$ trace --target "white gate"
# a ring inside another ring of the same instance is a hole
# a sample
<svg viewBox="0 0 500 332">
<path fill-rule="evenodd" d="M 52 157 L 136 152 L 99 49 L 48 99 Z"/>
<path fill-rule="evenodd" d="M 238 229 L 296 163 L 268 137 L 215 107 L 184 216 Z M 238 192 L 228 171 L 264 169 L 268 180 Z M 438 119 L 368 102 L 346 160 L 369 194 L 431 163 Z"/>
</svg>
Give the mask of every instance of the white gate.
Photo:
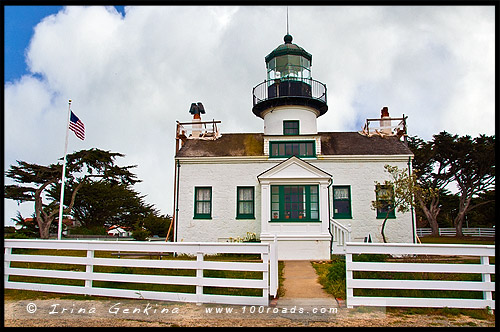
<svg viewBox="0 0 500 332">
<path fill-rule="evenodd" d="M 276 243 L 184 243 L 128 241 L 124 242 L 63 240 L 29 240 L 5 239 L 4 244 L 5 251 L 4 288 L 9 289 L 18 289 L 64 293 L 186 302 L 258 305 L 269 305 L 269 296 L 276 296 L 278 283 Z M 207 294 L 206 287 L 230 289 L 248 289 L 261 290 L 260 295 L 231 295 Z M 261 256 L 256 259 L 250 260 L 240 259 L 228 261 L 206 259 L 217 254 L 256 254 Z M 139 283 L 144 289 L 144 284 L 190 286 L 191 291 L 161 291 L 162 286 L 156 286 L 155 290 L 134 289 Z M 227 278 L 217 276 L 222 271 L 250 271 L 255 277 Z M 113 287 L 118 283 L 127 283 L 129 287 L 119 288 Z"/>
</svg>

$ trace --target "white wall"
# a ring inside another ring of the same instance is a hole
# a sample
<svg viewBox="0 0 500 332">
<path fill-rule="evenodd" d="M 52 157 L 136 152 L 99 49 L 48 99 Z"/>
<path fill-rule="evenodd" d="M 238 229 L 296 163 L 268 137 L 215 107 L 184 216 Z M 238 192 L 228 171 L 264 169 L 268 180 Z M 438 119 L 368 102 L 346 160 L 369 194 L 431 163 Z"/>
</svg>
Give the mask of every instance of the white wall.
<svg viewBox="0 0 500 332">
<path fill-rule="evenodd" d="M 218 241 L 223 238 L 234 237 L 244 237 L 247 232 L 260 233 L 260 195 L 259 184 L 256 176 L 268 168 L 270 164 L 250 164 L 220 163 L 190 164 L 181 162 L 180 172 L 179 211 L 177 241 Z M 255 219 L 245 220 L 236 219 L 237 186 L 255 186 Z M 212 219 L 207 220 L 199 219 L 194 219 L 194 187 L 208 186 L 212 187 Z"/>
<path fill-rule="evenodd" d="M 264 124 L 264 135 L 283 135 L 283 120 L 299 120 L 299 135 L 312 135 L 317 134 L 317 121 L 318 111 L 312 108 L 304 106 L 296 106 L 289 105 L 285 106 L 279 106 L 270 110 L 263 112 Z"/>
<path fill-rule="evenodd" d="M 199 158 L 198 161 L 203 160 L 207 162 L 187 162 L 182 158 L 180 171 L 179 214 L 177 236 L 177 241 L 220 241 L 224 238 L 233 237 L 244 237 L 248 231 L 260 235 L 261 229 L 261 199 L 260 186 L 256 176 L 285 160 L 281 159 L 269 161 L 264 157 L 242 160 L 235 158 Z M 353 241 L 362 241 L 364 237 L 370 234 L 374 242 L 382 242 L 380 231 L 383 220 L 376 218 L 376 212 L 371 207 L 371 201 L 375 200 L 375 181 L 381 182 L 388 178 L 388 174 L 384 170 L 384 165 L 389 163 L 402 168 L 407 168 L 407 157 L 388 157 L 384 159 L 369 156 L 363 159 L 339 156 L 335 158 L 313 159 L 306 161 L 332 175 L 333 179 L 333 185 L 351 185 L 352 219 L 337 219 L 344 225 L 351 224 Z M 413 242 L 411 213 L 403 214 L 396 212 L 396 219 L 391 219 L 387 222 L 385 234 L 389 242 Z M 255 186 L 255 220 L 242 220 L 236 219 L 236 186 Z M 194 219 L 194 186 L 212 186 L 212 220 Z M 330 187 L 330 205 L 332 200 Z"/>
<path fill-rule="evenodd" d="M 399 157 L 400 161 L 372 160 L 356 161 L 350 160 L 333 162 L 326 160 L 311 161 L 312 164 L 333 175 L 333 185 L 351 185 L 351 199 L 352 219 L 335 219 L 339 222 L 346 226 L 350 223 L 352 230 L 351 239 L 354 241 L 362 241 L 365 236 L 371 235 L 373 242 L 383 242 L 380 232 L 383 219 L 376 219 L 376 211 L 370 208 L 371 202 L 375 200 L 375 181 L 382 182 L 390 179 L 388 174 L 384 169 L 384 165 L 389 163 L 402 169 L 407 168 L 408 160 L 403 157 Z M 385 231 L 386 239 L 390 242 L 404 242 L 413 243 L 413 238 L 411 213 L 402 214 L 396 211 L 396 219 L 389 219 L 386 224 Z M 329 203 L 332 204 L 332 198 Z"/>
</svg>

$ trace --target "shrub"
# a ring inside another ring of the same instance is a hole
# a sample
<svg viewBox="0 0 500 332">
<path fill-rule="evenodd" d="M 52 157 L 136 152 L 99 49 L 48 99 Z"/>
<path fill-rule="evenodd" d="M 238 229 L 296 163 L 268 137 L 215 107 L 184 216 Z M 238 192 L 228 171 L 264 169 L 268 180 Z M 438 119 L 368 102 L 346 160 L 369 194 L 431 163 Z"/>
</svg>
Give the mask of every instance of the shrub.
<svg viewBox="0 0 500 332">
<path fill-rule="evenodd" d="M 107 235 L 106 229 L 104 227 L 100 226 L 80 226 L 69 230 L 69 233 L 73 235 Z"/>
<path fill-rule="evenodd" d="M 132 233 L 132 237 L 136 240 L 139 241 L 144 241 L 149 237 L 150 233 L 150 232 L 144 229 L 138 228 L 139 229 L 135 229 Z"/>
</svg>

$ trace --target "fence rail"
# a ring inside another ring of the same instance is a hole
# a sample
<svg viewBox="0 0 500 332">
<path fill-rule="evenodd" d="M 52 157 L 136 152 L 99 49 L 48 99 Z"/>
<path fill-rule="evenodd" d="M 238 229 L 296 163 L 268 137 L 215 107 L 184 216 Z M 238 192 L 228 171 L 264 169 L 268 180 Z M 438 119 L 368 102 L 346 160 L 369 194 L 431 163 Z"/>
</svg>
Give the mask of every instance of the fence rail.
<svg viewBox="0 0 500 332">
<path fill-rule="evenodd" d="M 138 241 L 128 242 L 56 240 L 6 240 L 4 242 L 4 288 L 13 289 L 131 298 L 186 302 L 258 305 L 269 305 L 269 296 L 276 296 L 278 284 L 276 243 L 156 243 Z M 208 294 L 203 291 L 205 287 L 252 289 L 261 290 L 261 295 L 228 295 Z M 221 261 L 205 260 L 205 256 L 218 254 L 259 254 L 261 259 L 242 261 Z M 207 277 L 206 271 L 246 271 L 257 272 L 260 277 L 251 279 L 241 278 Z M 118 288 L 117 283 L 148 284 L 161 285 L 152 290 L 128 289 Z M 162 291 L 162 285 L 192 286 L 194 292 Z M 136 253 L 136 258 L 109 258 L 101 252 Z M 116 268 L 162 269 L 160 274 L 140 272 L 136 274 L 133 269 L 113 271 L 109 267 Z M 152 259 L 151 253 L 186 255 L 179 259 Z M 196 271 L 181 276 L 172 274 L 172 269 L 183 269 L 187 271 Z M 29 249 L 57 249 L 60 255 L 43 251 L 37 252 Z M 96 282 L 108 282 L 107 287 L 97 287 Z M 20 277 L 30 277 L 29 282 L 15 279 Z M 40 264 L 57 264 L 57 267 L 44 266 Z M 49 279 L 32 281 L 32 277 Z M 65 284 L 61 284 L 62 279 L 71 280 Z M 61 266 L 66 264 L 66 268 L 62 270 Z"/>
<path fill-rule="evenodd" d="M 495 247 L 491 245 L 424 244 L 368 243 L 347 242 L 346 247 L 346 303 L 349 308 L 357 306 L 412 307 L 488 308 L 495 309 L 495 301 L 492 296 L 495 289 L 495 282 L 491 282 L 491 275 L 495 275 L 495 266 L 490 263 L 490 257 L 495 257 Z M 451 290 L 456 291 L 473 291 L 482 292 L 482 299 L 451 298 L 439 297 L 430 298 L 426 297 L 366 296 L 355 295 L 355 290 L 366 289 L 419 290 L 426 291 L 430 290 L 441 291 Z M 354 278 L 354 274 L 360 271 L 371 272 L 373 278 L 373 272 L 420 272 L 429 276 L 429 273 L 438 273 L 455 274 L 454 278 L 468 279 L 457 274 L 481 274 L 481 281 L 459 280 L 427 280 L 372 279 Z M 394 255 L 390 262 L 367 262 L 353 261 L 353 254 L 385 254 Z M 465 263 L 449 258 L 458 255 L 479 259 L 479 263 Z M 408 255 L 430 255 L 426 260 L 422 261 L 403 259 Z M 448 258 L 445 263 L 439 262 L 429 263 L 431 257 Z"/>
<path fill-rule="evenodd" d="M 490 237 L 495 237 L 495 228 L 463 228 L 462 230 L 463 234 L 467 236 Z M 456 228 L 439 228 L 439 236 L 456 236 Z M 428 236 L 432 234 L 432 228 L 417 228 L 417 235 L 420 237 Z"/>
</svg>

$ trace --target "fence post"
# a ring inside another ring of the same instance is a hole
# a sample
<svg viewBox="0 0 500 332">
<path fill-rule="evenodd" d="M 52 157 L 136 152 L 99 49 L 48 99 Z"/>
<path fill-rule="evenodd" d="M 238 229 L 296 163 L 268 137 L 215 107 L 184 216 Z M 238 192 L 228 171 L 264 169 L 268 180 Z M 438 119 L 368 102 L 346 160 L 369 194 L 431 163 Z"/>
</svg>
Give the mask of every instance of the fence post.
<svg viewBox="0 0 500 332">
<path fill-rule="evenodd" d="M 197 281 L 196 288 L 197 304 L 201 304 L 203 301 L 202 302 L 203 292 L 203 266 L 202 268 L 203 260 L 203 252 L 199 251 L 196 253 L 197 261 L 196 275 Z"/>
<path fill-rule="evenodd" d="M 91 295 L 90 291 L 92 287 L 93 279 L 93 266 L 94 254 L 94 250 L 87 250 L 87 256 L 86 273 L 88 274 L 88 278 L 85 281 L 85 291 L 86 295 Z"/>
<path fill-rule="evenodd" d="M 4 264 L 4 271 L 7 271 L 10 267 L 10 262 L 11 258 L 12 248 L 8 247 L 5 247 L 4 255 L 5 259 Z M 9 274 L 5 273 L 4 278 L 4 284 L 5 286 L 8 282 L 9 278 Z"/>
<path fill-rule="evenodd" d="M 269 295 L 273 296 L 275 298 L 277 294 L 278 282 L 278 267 L 277 244 L 277 238 L 275 234 L 273 243 L 269 243 L 269 247 L 270 253 L 269 258 L 270 262 L 269 267 L 270 271 L 269 272 L 269 284 L 270 282 L 269 289 Z"/>
<path fill-rule="evenodd" d="M 353 308 L 353 305 L 350 305 L 351 302 L 353 298 L 353 289 L 351 285 L 351 284 L 353 277 L 353 271 L 351 270 L 352 258 L 352 254 L 346 252 L 345 258 L 346 272 L 346 304 L 347 308 Z"/>
<path fill-rule="evenodd" d="M 491 281 L 491 277 L 489 273 L 483 273 L 481 274 L 482 278 L 482 282 L 487 283 L 489 284 Z M 489 257 L 487 256 L 482 256 L 481 255 L 480 260 L 481 265 L 489 266 Z M 491 301 L 492 299 L 492 292 L 490 291 L 483 291 L 483 299 Z M 488 306 L 488 309 L 489 313 L 492 313 L 492 311 Z"/>
</svg>

